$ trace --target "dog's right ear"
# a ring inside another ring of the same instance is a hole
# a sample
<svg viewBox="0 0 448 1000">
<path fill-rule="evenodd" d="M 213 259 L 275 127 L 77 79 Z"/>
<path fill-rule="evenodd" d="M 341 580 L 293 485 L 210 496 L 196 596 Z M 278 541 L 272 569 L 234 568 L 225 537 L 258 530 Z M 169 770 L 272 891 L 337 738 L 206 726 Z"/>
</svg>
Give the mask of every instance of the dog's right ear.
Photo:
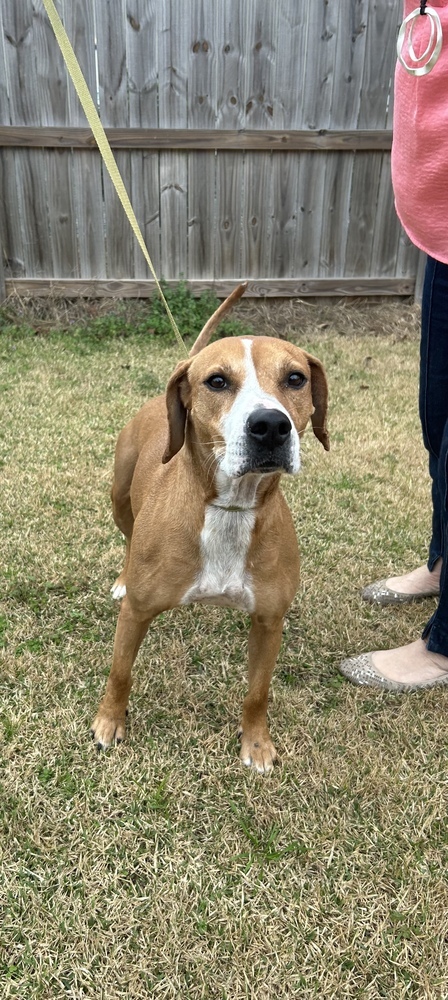
<svg viewBox="0 0 448 1000">
<path fill-rule="evenodd" d="M 162 464 L 167 464 L 182 447 L 185 439 L 185 431 L 190 400 L 190 388 L 188 380 L 188 370 L 192 361 L 188 360 L 179 363 L 176 368 L 168 383 L 166 393 L 166 400 L 169 432 L 167 446 L 162 458 Z"/>
</svg>

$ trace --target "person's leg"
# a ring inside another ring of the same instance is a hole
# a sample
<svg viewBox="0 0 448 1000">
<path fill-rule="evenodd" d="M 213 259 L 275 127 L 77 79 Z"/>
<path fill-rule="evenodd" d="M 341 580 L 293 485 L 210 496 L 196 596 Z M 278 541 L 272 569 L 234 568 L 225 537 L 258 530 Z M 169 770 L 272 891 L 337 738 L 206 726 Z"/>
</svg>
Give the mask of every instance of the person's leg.
<svg viewBox="0 0 448 1000">
<path fill-rule="evenodd" d="M 448 266 L 428 257 L 425 273 L 422 302 L 420 366 L 419 408 L 424 444 L 429 456 L 429 469 L 432 487 L 432 531 L 427 563 L 409 572 L 369 586 L 363 593 L 364 599 L 376 603 L 399 603 L 398 595 L 413 597 L 438 595 L 442 565 L 442 522 L 438 475 L 438 460 L 445 423 L 448 416 L 447 404 L 448 382 Z M 388 602 L 386 590 L 398 596 L 396 601 L 392 597 Z"/>
<path fill-rule="evenodd" d="M 440 596 L 437 609 L 425 627 L 422 637 L 425 641 L 428 651 L 448 657 L 448 560 L 445 555 L 448 551 L 448 419 L 445 426 L 438 466 L 438 486 L 440 501 L 443 561 L 440 582 Z"/>
<path fill-rule="evenodd" d="M 439 463 L 448 416 L 448 265 L 428 257 L 426 267 L 422 301 L 420 364 L 419 410 L 424 444 L 429 456 L 429 469 L 432 487 L 432 535 L 429 548 L 428 569 L 432 570 L 443 554 L 443 499 L 440 492 Z"/>
<path fill-rule="evenodd" d="M 430 572 L 441 566 L 439 606 L 426 626 L 421 639 L 397 649 L 376 651 L 345 662 L 341 668 L 344 674 L 359 683 L 375 683 L 375 672 L 381 678 L 396 683 L 417 687 L 446 680 L 448 669 L 448 569 L 444 555 L 448 548 L 448 265 L 429 259 L 426 272 L 422 317 L 420 411 L 424 441 L 430 457 L 430 472 L 432 477 L 433 529 L 427 570 Z"/>
</svg>

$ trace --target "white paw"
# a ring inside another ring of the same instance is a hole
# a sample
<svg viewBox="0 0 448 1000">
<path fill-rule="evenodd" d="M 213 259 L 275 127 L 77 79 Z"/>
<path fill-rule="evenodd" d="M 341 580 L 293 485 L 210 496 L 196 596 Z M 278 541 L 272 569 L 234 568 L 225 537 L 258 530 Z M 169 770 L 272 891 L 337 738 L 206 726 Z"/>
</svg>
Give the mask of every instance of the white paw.
<svg viewBox="0 0 448 1000">
<path fill-rule="evenodd" d="M 246 756 L 248 757 L 241 758 L 243 764 L 247 767 L 255 769 L 258 773 L 263 774 L 268 774 L 273 768 L 273 761 L 267 761 L 262 763 L 258 761 L 254 761 L 251 756 Z"/>
<path fill-rule="evenodd" d="M 114 584 L 111 590 L 112 598 L 115 600 L 119 600 L 123 599 L 126 594 L 126 586 L 124 585 Z"/>
<path fill-rule="evenodd" d="M 242 743 L 240 757 L 243 764 L 248 767 L 252 768 L 261 774 L 268 774 L 272 769 L 277 755 L 273 744 L 270 739 L 269 734 L 251 740 L 241 733 L 241 739 Z"/>
</svg>

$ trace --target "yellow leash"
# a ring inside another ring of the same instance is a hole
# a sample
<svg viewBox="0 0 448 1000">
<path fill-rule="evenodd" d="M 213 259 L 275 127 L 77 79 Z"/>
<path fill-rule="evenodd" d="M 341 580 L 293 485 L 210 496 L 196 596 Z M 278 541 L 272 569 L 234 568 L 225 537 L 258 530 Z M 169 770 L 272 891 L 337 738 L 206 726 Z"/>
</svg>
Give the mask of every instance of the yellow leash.
<svg viewBox="0 0 448 1000">
<path fill-rule="evenodd" d="M 58 43 L 67 68 L 110 177 L 130 223 L 137 240 L 144 255 L 164 305 L 177 341 L 185 355 L 189 354 L 165 297 L 146 246 L 127 192 L 100 119 L 68 36 L 56 10 L 53 0 L 42 0 Z"/>
</svg>

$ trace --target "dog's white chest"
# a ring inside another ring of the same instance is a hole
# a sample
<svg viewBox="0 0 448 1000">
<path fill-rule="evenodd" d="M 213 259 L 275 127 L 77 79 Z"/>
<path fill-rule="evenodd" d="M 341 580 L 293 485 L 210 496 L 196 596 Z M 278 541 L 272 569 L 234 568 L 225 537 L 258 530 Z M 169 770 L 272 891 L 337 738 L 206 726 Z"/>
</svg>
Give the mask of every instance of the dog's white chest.
<svg viewBox="0 0 448 1000">
<path fill-rule="evenodd" d="M 206 508 L 204 524 L 200 539 L 202 562 L 202 567 L 194 583 L 182 598 L 181 604 L 201 602 L 222 606 L 228 606 L 251 613 L 255 605 L 251 574 L 246 570 L 246 561 L 255 521 L 255 513 L 251 510 L 238 511 L 226 510 L 211 505 Z"/>
</svg>

